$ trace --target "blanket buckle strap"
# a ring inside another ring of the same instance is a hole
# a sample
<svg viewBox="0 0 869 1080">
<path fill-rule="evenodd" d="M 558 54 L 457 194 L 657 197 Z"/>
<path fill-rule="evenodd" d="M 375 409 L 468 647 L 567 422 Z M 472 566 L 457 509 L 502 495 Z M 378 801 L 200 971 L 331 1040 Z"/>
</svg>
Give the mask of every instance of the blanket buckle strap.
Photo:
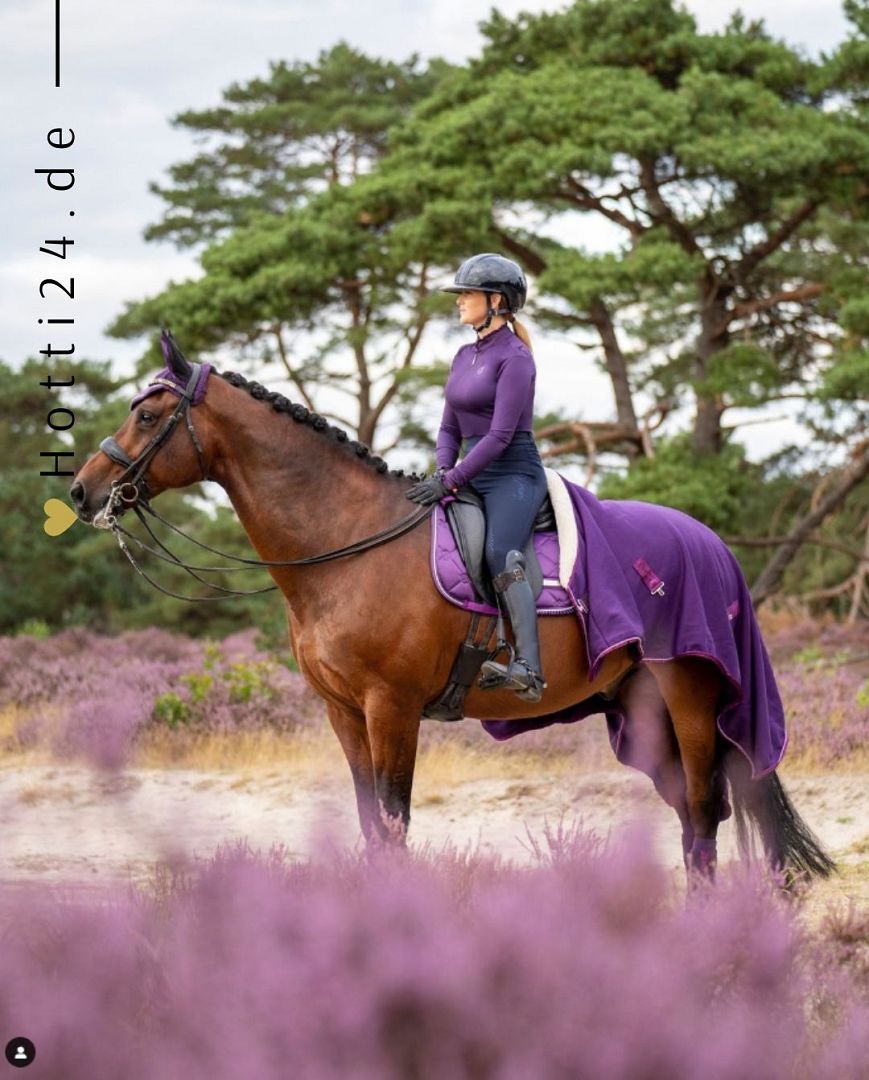
<svg viewBox="0 0 869 1080">
<path fill-rule="evenodd" d="M 654 571 L 645 560 L 640 558 L 634 561 L 633 567 L 648 588 L 651 596 L 665 596 L 664 587 L 665 583 Z"/>
</svg>

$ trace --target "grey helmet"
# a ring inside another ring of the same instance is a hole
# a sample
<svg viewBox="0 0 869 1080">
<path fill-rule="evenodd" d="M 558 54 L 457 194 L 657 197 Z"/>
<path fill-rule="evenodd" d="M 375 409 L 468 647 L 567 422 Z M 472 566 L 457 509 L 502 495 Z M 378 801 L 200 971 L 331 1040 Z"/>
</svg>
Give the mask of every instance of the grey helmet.
<svg viewBox="0 0 869 1080">
<path fill-rule="evenodd" d="M 501 255 L 494 253 L 482 253 L 473 256 L 463 262 L 455 274 L 454 283 L 450 286 L 442 287 L 440 291 L 458 293 L 468 290 L 475 290 L 490 294 L 499 293 L 507 304 L 507 310 L 502 309 L 491 314 L 514 314 L 524 306 L 527 294 L 527 283 L 524 273 L 517 263 Z"/>
</svg>

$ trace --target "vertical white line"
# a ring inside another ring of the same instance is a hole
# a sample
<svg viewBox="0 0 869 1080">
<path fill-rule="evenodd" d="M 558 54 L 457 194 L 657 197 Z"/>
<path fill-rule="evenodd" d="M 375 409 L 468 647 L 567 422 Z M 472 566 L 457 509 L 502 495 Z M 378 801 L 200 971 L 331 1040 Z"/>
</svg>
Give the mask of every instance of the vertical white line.
<svg viewBox="0 0 869 1080">
<path fill-rule="evenodd" d="M 60 87 L 60 0 L 55 0 L 55 87 Z"/>
</svg>

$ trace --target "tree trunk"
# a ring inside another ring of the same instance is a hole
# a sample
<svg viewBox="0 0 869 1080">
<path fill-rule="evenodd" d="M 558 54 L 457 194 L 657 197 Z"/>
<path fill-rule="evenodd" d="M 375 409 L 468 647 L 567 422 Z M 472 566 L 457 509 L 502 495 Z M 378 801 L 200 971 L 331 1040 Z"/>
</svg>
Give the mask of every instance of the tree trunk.
<svg viewBox="0 0 869 1080">
<path fill-rule="evenodd" d="M 800 520 L 787 535 L 787 539 L 777 550 L 757 579 L 751 591 L 754 605 L 758 607 L 779 588 L 784 572 L 809 534 L 831 513 L 842 505 L 849 494 L 856 487 L 869 475 L 869 440 L 859 447 L 854 459 L 842 472 L 837 482 L 811 511 Z"/>
<path fill-rule="evenodd" d="M 700 282 L 701 308 L 701 326 L 697 341 L 694 368 L 695 390 L 697 397 L 697 407 L 693 435 L 694 450 L 699 455 L 710 455 L 720 453 L 722 442 L 721 418 L 724 411 L 722 395 L 705 390 L 703 385 L 708 376 L 710 360 L 729 343 L 729 334 L 727 327 L 727 302 L 732 289 L 723 285 L 713 277 L 708 268 Z"/>
<path fill-rule="evenodd" d="M 867 525 L 864 542 L 863 557 L 859 563 L 855 574 L 850 611 L 846 621 L 849 626 L 855 625 L 860 613 L 865 588 L 869 574 L 869 517 L 867 517 Z"/>
<path fill-rule="evenodd" d="M 601 338 L 608 373 L 612 383 L 616 405 L 619 426 L 625 430 L 629 437 L 636 437 L 637 449 L 627 454 L 630 461 L 635 457 L 640 445 L 640 434 L 630 386 L 625 358 L 620 346 L 610 314 L 606 306 L 599 297 L 595 297 L 589 309 L 590 316 Z"/>
</svg>

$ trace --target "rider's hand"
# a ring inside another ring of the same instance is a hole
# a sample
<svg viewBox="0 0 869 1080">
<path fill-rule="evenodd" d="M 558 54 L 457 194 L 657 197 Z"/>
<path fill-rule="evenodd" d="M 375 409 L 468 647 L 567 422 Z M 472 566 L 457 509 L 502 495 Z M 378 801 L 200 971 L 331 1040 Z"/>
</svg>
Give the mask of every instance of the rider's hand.
<svg viewBox="0 0 869 1080">
<path fill-rule="evenodd" d="M 405 497 L 423 506 L 428 506 L 438 502 L 451 492 L 444 484 L 439 476 L 435 476 L 419 482 L 409 489 Z"/>
</svg>

